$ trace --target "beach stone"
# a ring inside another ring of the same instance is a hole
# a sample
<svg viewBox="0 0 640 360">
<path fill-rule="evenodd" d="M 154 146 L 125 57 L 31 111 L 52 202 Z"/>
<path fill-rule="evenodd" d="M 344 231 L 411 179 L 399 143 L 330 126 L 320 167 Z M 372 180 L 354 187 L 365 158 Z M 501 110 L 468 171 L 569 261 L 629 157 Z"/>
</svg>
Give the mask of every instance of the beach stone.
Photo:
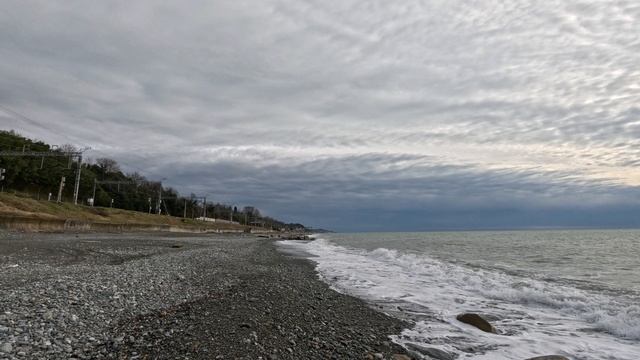
<svg viewBox="0 0 640 360">
<path fill-rule="evenodd" d="M 461 314 L 455 318 L 459 321 L 471 325 L 485 332 L 492 333 L 497 333 L 496 329 L 486 320 L 477 314 L 471 313 L 467 313 Z"/>
<path fill-rule="evenodd" d="M 78 242 L 65 235 L 42 235 L 44 239 L 59 238 L 74 256 L 65 253 L 46 259 L 47 263 L 34 262 L 24 286 L 0 290 L 3 305 L 0 316 L 0 359 L 72 359 L 189 358 L 316 359 L 361 359 L 368 353 L 367 359 L 410 360 L 415 357 L 392 356 L 405 353 L 401 347 L 388 340 L 387 334 L 399 333 L 410 324 L 374 311 L 359 300 L 335 292 L 318 279 L 313 264 L 285 258 L 272 243 L 249 238 L 221 237 L 212 243 L 210 237 L 159 237 L 117 234 L 96 242 Z M 166 246 L 178 240 L 194 244 L 186 251 L 176 251 Z M 40 238 L 31 241 L 36 245 L 28 255 L 39 261 Z M 4 246 L 24 247 L 22 242 L 0 242 L 0 254 Z M 61 246 L 58 242 L 43 241 L 54 252 Z M 69 267 L 50 266 L 67 261 L 75 262 Z M 39 277 L 50 272 L 53 280 L 45 281 Z M 228 346 L 241 344 L 247 337 L 249 346 Z M 255 276 L 256 265 L 260 268 L 260 277 Z"/>
<path fill-rule="evenodd" d="M 569 360 L 568 358 L 563 356 L 557 355 L 546 355 L 548 356 L 543 356 L 535 357 L 527 359 L 528 360 Z"/>
<path fill-rule="evenodd" d="M 456 356 L 445 351 L 435 348 L 426 347 L 418 344 L 409 343 L 406 344 L 407 348 L 416 352 L 422 355 L 426 355 L 432 358 L 439 360 L 454 360 Z"/>
<path fill-rule="evenodd" d="M 0 352 L 5 353 L 10 353 L 13 351 L 13 347 L 11 343 L 2 343 L 4 344 L 0 345 Z"/>
<path fill-rule="evenodd" d="M 393 354 L 391 359 L 394 360 L 410 360 L 412 359 L 408 356 L 403 354 Z"/>
</svg>

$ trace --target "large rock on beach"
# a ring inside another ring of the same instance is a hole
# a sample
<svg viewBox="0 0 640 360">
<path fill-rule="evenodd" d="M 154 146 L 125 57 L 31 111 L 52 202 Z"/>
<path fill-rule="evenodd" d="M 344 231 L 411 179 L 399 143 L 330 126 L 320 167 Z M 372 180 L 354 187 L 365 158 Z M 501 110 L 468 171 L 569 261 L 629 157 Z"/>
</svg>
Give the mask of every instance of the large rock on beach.
<svg viewBox="0 0 640 360">
<path fill-rule="evenodd" d="M 478 314 L 470 313 L 466 313 L 464 314 L 460 314 L 455 318 L 459 321 L 471 325 L 485 332 L 492 333 L 496 334 L 497 332 L 495 328 L 486 320 Z"/>
</svg>

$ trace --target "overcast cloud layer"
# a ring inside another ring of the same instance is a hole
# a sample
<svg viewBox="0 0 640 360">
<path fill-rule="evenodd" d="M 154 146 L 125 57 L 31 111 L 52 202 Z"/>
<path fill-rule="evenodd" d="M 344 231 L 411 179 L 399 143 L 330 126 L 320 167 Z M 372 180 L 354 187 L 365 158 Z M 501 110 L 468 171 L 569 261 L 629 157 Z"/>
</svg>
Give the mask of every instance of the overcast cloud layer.
<svg viewBox="0 0 640 360">
<path fill-rule="evenodd" d="M 94 147 L 91 157 L 111 156 L 124 164 L 123 168 L 165 181 L 184 193 L 195 192 L 223 202 L 254 205 L 279 218 L 342 230 L 407 230 L 445 228 L 561 226 L 640 226 L 640 27 L 640 2 L 619 0 L 593 1 L 564 0 L 537 2 L 518 0 L 353 1 L 349 0 L 173 1 L 119 1 L 101 2 L 47 1 L 5 1 L 0 12 L 0 104 L 28 116 L 33 122 L 0 109 L 1 126 L 54 143 L 72 143 Z"/>
</svg>

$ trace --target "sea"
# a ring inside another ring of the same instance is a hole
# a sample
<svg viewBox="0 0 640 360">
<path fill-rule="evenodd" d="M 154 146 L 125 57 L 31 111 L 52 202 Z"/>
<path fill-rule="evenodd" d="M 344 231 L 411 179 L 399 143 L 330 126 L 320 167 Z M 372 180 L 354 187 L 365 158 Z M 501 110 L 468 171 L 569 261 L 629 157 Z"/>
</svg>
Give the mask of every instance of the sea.
<svg viewBox="0 0 640 360">
<path fill-rule="evenodd" d="M 344 233 L 317 234 L 314 241 L 282 241 L 278 243 L 284 251 L 302 254 L 314 262 L 319 277 L 337 291 L 360 298 L 389 315 L 408 320 L 410 325 L 400 334 L 392 334 L 391 340 L 409 349 L 432 348 L 444 351 L 458 359 L 521 359 L 554 354 L 578 360 L 640 360 L 640 230 L 542 230 L 538 231 L 492 231 L 393 233 Z M 455 319 L 461 313 L 481 314 L 497 328 L 498 334 L 486 333 Z"/>
</svg>

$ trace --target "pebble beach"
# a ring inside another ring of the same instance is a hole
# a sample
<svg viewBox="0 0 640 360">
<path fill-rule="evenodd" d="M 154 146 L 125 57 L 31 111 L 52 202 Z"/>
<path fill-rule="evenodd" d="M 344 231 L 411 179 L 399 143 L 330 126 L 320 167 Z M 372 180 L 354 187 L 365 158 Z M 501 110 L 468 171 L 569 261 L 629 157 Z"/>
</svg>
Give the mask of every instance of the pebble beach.
<svg viewBox="0 0 640 360">
<path fill-rule="evenodd" d="M 385 359 L 410 360 L 402 348 L 390 341 L 389 335 L 400 333 L 407 324 L 372 308 L 361 300 L 333 291 L 318 278 L 310 261 L 280 253 L 272 240 L 249 236 L 162 234 L 46 234 L 2 232 L 0 239 L 0 359 Z"/>
</svg>

